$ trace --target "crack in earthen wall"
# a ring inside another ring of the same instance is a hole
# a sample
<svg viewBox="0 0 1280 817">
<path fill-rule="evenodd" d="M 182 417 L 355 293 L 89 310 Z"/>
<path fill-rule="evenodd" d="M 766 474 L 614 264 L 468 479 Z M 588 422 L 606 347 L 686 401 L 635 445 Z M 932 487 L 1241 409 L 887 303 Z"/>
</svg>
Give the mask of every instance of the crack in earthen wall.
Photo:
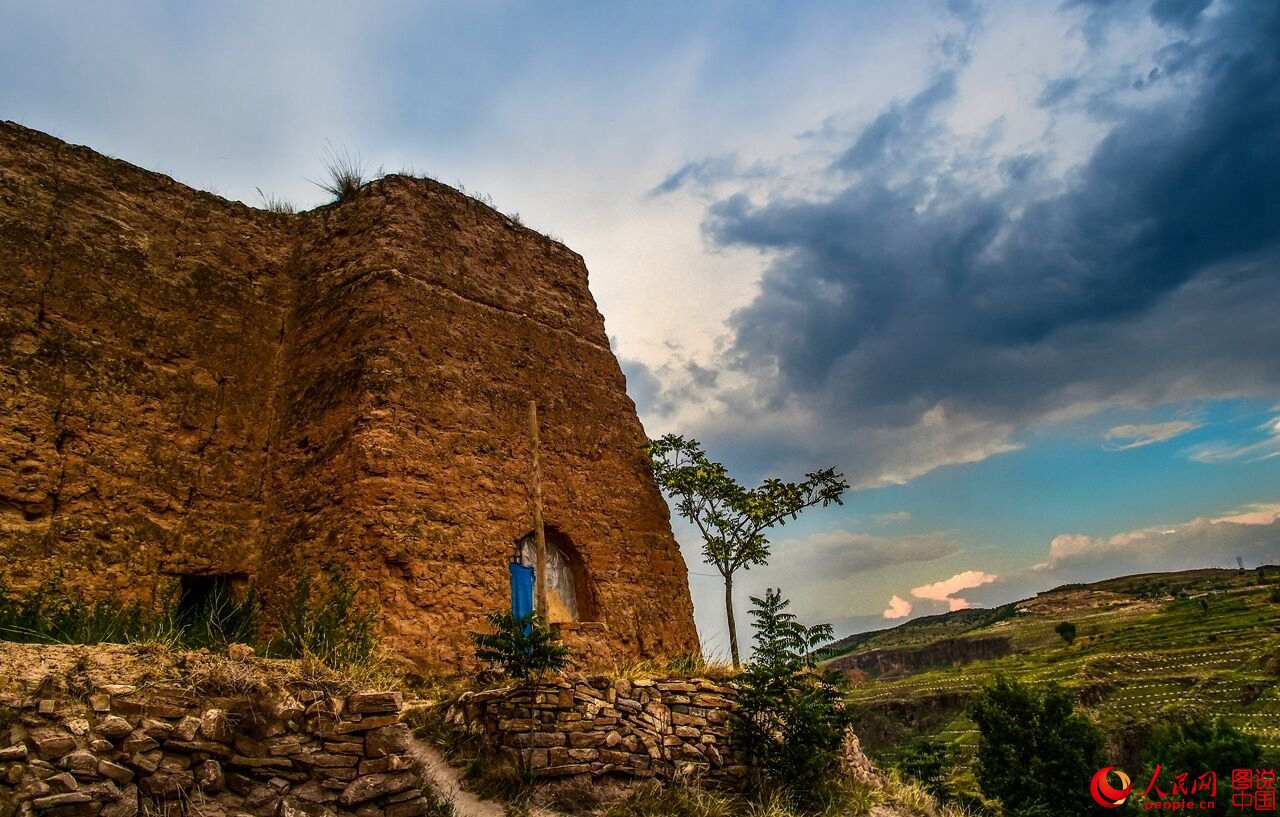
<svg viewBox="0 0 1280 817">
<path fill-rule="evenodd" d="M 288 384 L 286 377 L 293 336 L 291 331 L 297 299 L 299 273 L 302 267 L 302 238 L 294 240 L 288 256 L 278 273 L 285 288 L 279 307 L 279 326 L 272 355 L 266 423 L 257 491 L 257 535 L 254 545 L 259 567 L 266 558 L 271 530 L 270 521 L 276 513 L 275 494 L 272 485 L 281 428 L 280 402 L 285 399 L 284 391 Z"/>
</svg>

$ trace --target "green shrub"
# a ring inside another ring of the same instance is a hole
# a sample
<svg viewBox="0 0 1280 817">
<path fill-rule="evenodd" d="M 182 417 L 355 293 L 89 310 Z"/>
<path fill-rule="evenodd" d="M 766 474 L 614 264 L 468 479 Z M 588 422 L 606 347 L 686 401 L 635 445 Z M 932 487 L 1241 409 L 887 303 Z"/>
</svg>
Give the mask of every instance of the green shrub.
<svg viewBox="0 0 1280 817">
<path fill-rule="evenodd" d="M 538 677 L 547 672 L 558 672 L 567 665 L 569 649 L 561 644 L 542 618 L 532 613 L 517 618 L 511 611 L 500 611 L 487 615 L 487 621 L 493 629 L 492 633 L 470 633 L 471 638 L 477 647 L 476 656 L 481 662 L 495 666 L 507 677 L 522 679 Z"/>
<path fill-rule="evenodd" d="M 830 677 L 816 673 L 807 666 L 813 629 L 804 627 L 786 609 L 789 605 L 777 589 L 768 589 L 764 598 L 751 598 L 755 648 L 752 659 L 738 679 L 740 707 L 735 729 L 739 731 L 757 778 L 757 788 L 785 791 L 799 807 L 813 809 L 829 798 L 832 778 L 850 716 L 843 706 L 841 693 Z"/>
<path fill-rule="evenodd" d="M 999 676 L 970 706 L 969 713 L 980 731 L 976 775 L 985 797 L 1001 800 L 1005 817 L 1030 817 L 1051 814 L 1093 815 L 1103 813 L 1088 794 L 1087 780 L 1103 765 L 1103 736 L 1087 719 L 1075 713 L 1070 694 L 1053 684 L 1042 690 Z"/>
<path fill-rule="evenodd" d="M 269 653 L 280 657 L 297 658 L 311 654 L 333 668 L 349 667 L 370 661 L 376 647 L 375 614 L 370 610 L 361 610 L 357 604 L 357 591 L 342 571 L 330 571 L 324 574 L 324 580 L 320 588 L 316 588 L 309 573 L 301 575 L 281 621 L 279 633 L 268 646 Z"/>
<path fill-rule="evenodd" d="M 1055 626 L 1055 631 L 1069 646 L 1073 643 L 1077 635 L 1077 627 L 1073 623 L 1064 621 Z"/>
<path fill-rule="evenodd" d="M 948 748 L 945 744 L 921 738 L 914 741 L 904 749 L 895 765 L 905 775 L 919 782 L 931 795 L 941 798 L 946 794 L 945 780 L 950 761 Z"/>
<path fill-rule="evenodd" d="M 256 637 L 260 608 L 255 591 L 251 588 L 239 598 L 223 584 L 216 584 L 193 605 L 184 605 L 177 591 L 158 609 L 135 602 L 126 604 L 111 598 L 88 603 L 78 592 L 66 588 L 58 576 L 23 596 L 12 594 L 0 582 L 0 639 L 20 642 L 82 644 L 163 641 L 177 648 L 221 650 L 231 643 L 248 643 L 269 655 L 290 658 L 312 655 L 335 670 L 368 662 L 376 647 L 374 613 L 357 609 L 356 592 L 342 573 L 329 573 L 318 592 L 309 576 L 301 577 L 277 627 L 278 635 L 264 646 Z"/>
<path fill-rule="evenodd" d="M 1261 766 L 1262 753 L 1257 739 L 1243 733 L 1222 719 L 1212 722 L 1200 717 L 1180 723 L 1162 723 L 1154 728 L 1145 754 L 1148 781 L 1157 763 L 1161 765 L 1161 774 L 1156 786 L 1167 793 L 1173 789 L 1174 775 L 1185 773 L 1193 779 L 1208 771 L 1216 772 L 1219 789 L 1229 784 L 1233 769 L 1252 769 Z M 1255 814 L 1251 807 L 1247 812 L 1229 804 L 1229 798 L 1225 798 L 1223 815 Z"/>
</svg>

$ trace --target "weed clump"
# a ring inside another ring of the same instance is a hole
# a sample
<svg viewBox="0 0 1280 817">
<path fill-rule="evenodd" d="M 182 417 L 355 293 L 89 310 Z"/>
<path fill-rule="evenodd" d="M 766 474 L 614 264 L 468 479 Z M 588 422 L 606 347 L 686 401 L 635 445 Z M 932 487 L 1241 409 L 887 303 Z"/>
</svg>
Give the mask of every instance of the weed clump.
<svg viewBox="0 0 1280 817">
<path fill-rule="evenodd" d="M 340 203 L 352 200 L 369 180 L 362 160 L 345 150 L 338 152 L 329 149 L 325 163 L 327 179 L 314 183 Z"/>
<path fill-rule="evenodd" d="M 358 607 L 356 590 L 341 573 L 326 574 L 319 588 L 309 575 L 301 576 L 280 620 L 272 622 L 278 634 L 264 644 L 258 637 L 262 610 L 253 588 L 238 594 L 220 583 L 193 601 L 174 591 L 159 607 L 111 599 L 88 601 L 79 593 L 64 586 L 61 576 L 53 578 L 25 595 L 13 594 L 0 582 L 0 640 L 46 644 L 157 643 L 172 649 L 223 651 L 232 643 L 249 644 L 268 657 L 311 659 L 330 670 L 376 669 L 373 658 L 377 645 L 374 612 Z"/>
<path fill-rule="evenodd" d="M 279 635 L 268 644 L 268 654 L 288 658 L 314 656 L 330 667 L 343 668 L 369 663 L 376 648 L 375 617 L 373 611 L 360 609 L 357 604 L 357 591 L 342 572 L 334 571 L 326 574 L 322 585 L 316 589 L 310 575 L 304 573 L 299 579 L 282 620 Z"/>
<path fill-rule="evenodd" d="M 286 199 L 277 195 L 264 193 L 260 187 L 255 187 L 256 190 L 263 203 L 262 209 L 272 213 L 287 215 L 295 214 L 297 210 L 294 204 Z"/>
<path fill-rule="evenodd" d="M 106 642 L 125 643 L 145 641 L 178 642 L 181 634 L 171 616 L 156 616 L 137 602 L 126 604 L 113 600 L 89 602 L 78 594 L 65 588 L 61 576 L 55 576 L 24 596 L 15 595 L 0 582 L 0 639 L 23 643 L 74 644 L 93 644 Z"/>
</svg>

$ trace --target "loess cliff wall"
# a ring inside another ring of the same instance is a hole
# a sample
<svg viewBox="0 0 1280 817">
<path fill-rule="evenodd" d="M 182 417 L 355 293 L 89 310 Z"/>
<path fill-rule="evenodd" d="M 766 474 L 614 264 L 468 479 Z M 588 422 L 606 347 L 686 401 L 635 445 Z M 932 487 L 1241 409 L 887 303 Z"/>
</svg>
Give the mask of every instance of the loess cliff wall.
<svg viewBox="0 0 1280 817">
<path fill-rule="evenodd" d="M 643 453 L 645 439 L 590 291 L 582 257 L 445 185 L 395 175 L 370 184 L 352 201 L 296 215 L 272 214 L 193 190 L 169 179 L 10 123 L 0 125 L 0 576 L 9 587 L 30 588 L 56 575 L 90 595 L 159 601 L 185 575 L 220 575 L 251 584 L 276 605 L 304 571 L 342 566 L 379 610 L 383 638 L 398 656 L 421 666 L 465 664 L 469 631 L 508 598 L 506 564 L 515 542 L 529 533 L 527 401 L 539 401 L 546 523 L 580 560 L 593 620 L 564 627 L 568 641 L 596 663 L 696 651 L 686 570 Z"/>
</svg>

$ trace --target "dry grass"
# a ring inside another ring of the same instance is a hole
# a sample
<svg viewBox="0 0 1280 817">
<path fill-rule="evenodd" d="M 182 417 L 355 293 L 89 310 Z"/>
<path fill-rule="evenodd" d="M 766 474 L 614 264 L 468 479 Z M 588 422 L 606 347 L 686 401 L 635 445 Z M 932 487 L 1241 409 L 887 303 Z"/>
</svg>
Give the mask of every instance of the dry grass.
<svg viewBox="0 0 1280 817">
<path fill-rule="evenodd" d="M 643 659 L 624 664 L 615 664 L 611 676 L 631 680 L 648 680 L 664 678 L 704 678 L 714 681 L 729 681 L 740 674 L 740 670 L 735 668 L 727 661 L 709 661 L 698 654 L 665 659 Z"/>
<path fill-rule="evenodd" d="M 648 782 L 636 787 L 624 798 L 610 805 L 605 812 L 605 817 L 734 817 L 740 813 L 741 802 L 734 798 L 690 785 L 664 785 L 654 782 Z"/>
<path fill-rule="evenodd" d="M 298 682 L 308 687 L 346 693 L 372 689 L 390 690 L 403 688 L 404 682 L 403 672 L 382 653 L 375 652 L 365 660 L 334 668 L 309 652 L 295 662 Z"/>
<path fill-rule="evenodd" d="M 848 780 L 830 788 L 822 804 L 816 811 L 800 811 L 784 791 L 767 792 L 751 798 L 702 788 L 693 783 L 678 783 L 663 785 L 653 780 L 632 788 L 626 796 L 612 803 L 603 813 L 604 817 L 864 817 L 885 800 L 879 791 Z M 944 812 L 932 812 L 926 817 L 954 817 Z"/>
<path fill-rule="evenodd" d="M 251 660 L 235 660 L 223 655 L 210 655 L 197 662 L 189 662 L 185 669 L 183 682 L 193 690 L 204 694 L 216 696 L 231 696 L 256 692 L 266 684 L 263 669 Z"/>
<path fill-rule="evenodd" d="M 879 792 L 885 802 L 893 805 L 916 817 L 979 817 L 979 813 L 958 804 L 942 804 L 918 782 L 903 780 L 896 771 L 891 771 Z"/>
<path fill-rule="evenodd" d="M 315 689 L 335 694 L 345 694 L 373 689 L 387 690 L 403 688 L 403 678 L 394 665 L 378 654 L 367 661 L 338 668 L 330 667 L 317 657 L 309 654 L 299 659 L 282 659 L 255 657 L 239 660 L 230 658 L 226 653 L 173 652 L 170 657 L 171 666 L 162 681 L 209 695 L 236 695 L 257 692 L 270 687 Z"/>
<path fill-rule="evenodd" d="M 348 150 L 334 151 L 331 147 L 326 150 L 325 167 L 327 179 L 314 183 L 340 203 L 354 199 L 364 185 L 370 180 L 365 165 L 358 155 L 353 155 Z"/>
<path fill-rule="evenodd" d="M 282 197 L 272 194 L 267 194 L 258 186 L 256 190 L 262 201 L 262 209 L 272 213 L 288 215 L 296 214 L 297 210 L 293 203 Z"/>
</svg>

